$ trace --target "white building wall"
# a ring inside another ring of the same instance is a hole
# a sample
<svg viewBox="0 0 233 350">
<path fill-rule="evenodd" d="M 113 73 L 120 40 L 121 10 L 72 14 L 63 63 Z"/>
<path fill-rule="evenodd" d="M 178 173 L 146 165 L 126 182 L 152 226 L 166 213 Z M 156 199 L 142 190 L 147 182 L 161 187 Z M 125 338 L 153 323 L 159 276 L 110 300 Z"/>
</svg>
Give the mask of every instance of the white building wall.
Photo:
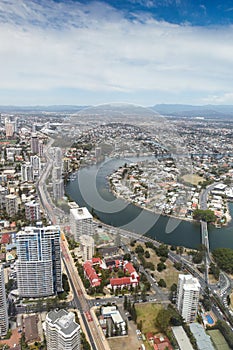
<svg viewBox="0 0 233 350">
<path fill-rule="evenodd" d="M 4 270 L 2 265 L 0 265 L 0 337 L 6 335 L 7 333 L 9 324 L 8 323 L 8 319 L 7 304 L 5 288 L 4 275 Z"/>
<path fill-rule="evenodd" d="M 60 231 L 59 226 L 49 226 L 47 227 L 27 227 L 22 231 L 18 232 L 16 236 L 17 250 L 18 259 L 16 263 L 17 271 L 17 280 L 19 295 L 23 297 L 39 297 L 51 295 L 62 290 L 61 264 L 60 241 Z"/>
<path fill-rule="evenodd" d="M 200 285 L 197 279 L 192 276 L 193 275 L 188 275 L 180 274 L 179 277 L 177 291 L 177 308 L 180 313 L 185 320 L 187 322 L 191 322 L 195 320 L 197 313 L 199 299 L 200 289 Z"/>
</svg>

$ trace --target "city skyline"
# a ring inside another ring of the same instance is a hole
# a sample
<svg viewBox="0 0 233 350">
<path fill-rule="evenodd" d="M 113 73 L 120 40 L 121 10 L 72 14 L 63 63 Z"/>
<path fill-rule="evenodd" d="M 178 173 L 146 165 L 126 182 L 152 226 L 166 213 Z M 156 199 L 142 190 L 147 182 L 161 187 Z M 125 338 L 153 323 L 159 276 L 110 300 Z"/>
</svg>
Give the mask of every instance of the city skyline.
<svg viewBox="0 0 233 350">
<path fill-rule="evenodd" d="M 137 0 L 117 1 L 33 0 L 29 2 L 22 0 L 6 0 L 0 6 L 0 24 L 1 32 L 0 64 L 1 68 L 0 105 L 50 105 L 57 104 L 94 105 L 109 102 L 127 102 L 146 106 L 161 103 L 177 103 L 198 105 L 209 104 L 233 104 L 233 93 L 231 85 L 232 59 L 233 46 L 231 41 L 232 31 L 232 8 L 230 0 L 223 3 L 219 1 L 167 1 Z"/>
</svg>

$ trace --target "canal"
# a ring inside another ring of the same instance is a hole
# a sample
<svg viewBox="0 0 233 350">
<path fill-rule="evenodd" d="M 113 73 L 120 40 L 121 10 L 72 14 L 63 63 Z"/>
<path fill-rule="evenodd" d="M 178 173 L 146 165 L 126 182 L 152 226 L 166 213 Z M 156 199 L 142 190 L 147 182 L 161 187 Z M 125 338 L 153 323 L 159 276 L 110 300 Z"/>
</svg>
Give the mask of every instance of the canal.
<svg viewBox="0 0 233 350">
<path fill-rule="evenodd" d="M 110 159 L 98 165 L 92 165 L 87 167 L 81 168 L 66 186 L 66 193 L 76 202 L 81 206 L 86 206 L 90 212 L 95 213 L 102 222 L 116 227 L 120 227 L 124 229 L 154 238 L 159 241 L 169 244 L 180 246 L 181 245 L 190 248 L 195 248 L 201 243 L 200 224 L 183 220 L 172 219 L 166 216 L 156 214 L 129 203 L 120 198 L 116 198 L 110 191 L 107 176 L 120 166 L 129 161 L 124 159 Z M 233 226 L 231 222 L 228 226 L 220 229 L 210 226 L 209 233 L 210 249 L 212 250 L 218 247 L 228 247 L 233 249 Z M 233 215 L 233 203 L 230 203 L 230 210 Z M 137 160 L 131 158 L 130 161 Z"/>
</svg>

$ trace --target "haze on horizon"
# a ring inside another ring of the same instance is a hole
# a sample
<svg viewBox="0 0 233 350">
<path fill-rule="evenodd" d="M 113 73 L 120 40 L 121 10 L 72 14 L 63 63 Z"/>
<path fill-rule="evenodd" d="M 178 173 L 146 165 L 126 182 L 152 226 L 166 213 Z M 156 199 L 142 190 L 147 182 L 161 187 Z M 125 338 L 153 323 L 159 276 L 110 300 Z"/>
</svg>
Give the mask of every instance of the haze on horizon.
<svg viewBox="0 0 233 350">
<path fill-rule="evenodd" d="M 233 44 L 232 40 L 233 30 L 233 10 L 231 1 L 174 0 L 108 0 L 104 1 L 48 0 L 5 0 L 0 3 L 0 70 L 1 74 L 0 87 L 0 105 L 94 105 L 109 102 L 128 102 L 146 106 L 161 103 L 170 103 L 200 105 L 207 104 L 233 104 L 232 74 L 233 70 Z"/>
</svg>

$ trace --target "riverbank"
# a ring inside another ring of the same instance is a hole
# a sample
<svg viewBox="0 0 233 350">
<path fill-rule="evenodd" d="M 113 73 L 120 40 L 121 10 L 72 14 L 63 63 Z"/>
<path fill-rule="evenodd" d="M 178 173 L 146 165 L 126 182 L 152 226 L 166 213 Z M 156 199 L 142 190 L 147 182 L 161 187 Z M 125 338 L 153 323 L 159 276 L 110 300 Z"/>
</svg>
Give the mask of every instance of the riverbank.
<svg viewBox="0 0 233 350">
<path fill-rule="evenodd" d="M 145 210 L 152 213 L 157 215 L 161 215 L 168 218 L 172 218 L 178 220 L 182 220 L 190 222 L 197 222 L 191 218 L 190 218 L 183 216 L 177 216 L 170 214 L 165 213 L 162 211 L 157 210 L 153 210 L 144 206 L 142 206 L 139 204 L 129 200 L 130 199 L 125 199 L 123 195 L 121 195 L 112 189 L 110 185 L 109 188 L 109 190 L 113 195 L 115 198 L 120 199 L 127 203 L 129 203 L 143 210 Z"/>
<path fill-rule="evenodd" d="M 192 249 L 196 249 L 201 243 L 200 224 L 195 221 L 174 219 L 174 224 L 169 223 L 170 218 L 163 215 L 159 215 L 139 207 L 131 203 L 127 203 L 120 198 L 116 198 L 110 190 L 107 178 L 114 170 L 120 166 L 123 162 L 118 159 L 110 162 L 105 162 L 104 166 L 100 165 L 96 165 L 80 168 L 78 176 L 72 181 L 67 183 L 65 190 L 67 195 L 75 201 L 80 206 L 86 206 L 90 212 L 94 212 L 98 217 L 100 221 L 108 225 L 116 227 L 135 233 L 146 236 L 169 245 L 182 246 Z M 233 229 L 232 220 L 228 225 L 218 229 L 211 225 L 209 227 L 210 251 L 220 247 L 224 247 L 233 248 L 232 229 Z M 229 213 L 233 216 L 233 203 L 229 202 Z"/>
<path fill-rule="evenodd" d="M 141 209 L 146 210 L 157 215 L 161 215 L 166 217 L 171 218 L 178 220 L 186 221 L 194 223 L 197 222 L 197 221 L 190 217 L 165 213 L 164 212 L 163 210 L 159 211 L 160 210 L 153 210 L 149 208 L 144 205 L 141 205 L 137 203 L 129 198 L 126 199 L 125 197 L 113 189 L 109 180 L 109 177 L 107 177 L 108 181 L 109 190 L 113 195 L 114 197 L 122 200 L 127 203 L 129 203 Z M 217 228 L 225 227 L 229 225 L 232 219 L 232 218 L 229 207 L 229 203 L 227 201 L 226 207 L 226 211 L 225 215 L 226 219 L 225 223 L 217 224 L 218 223 L 213 223 L 211 224 Z"/>
</svg>

